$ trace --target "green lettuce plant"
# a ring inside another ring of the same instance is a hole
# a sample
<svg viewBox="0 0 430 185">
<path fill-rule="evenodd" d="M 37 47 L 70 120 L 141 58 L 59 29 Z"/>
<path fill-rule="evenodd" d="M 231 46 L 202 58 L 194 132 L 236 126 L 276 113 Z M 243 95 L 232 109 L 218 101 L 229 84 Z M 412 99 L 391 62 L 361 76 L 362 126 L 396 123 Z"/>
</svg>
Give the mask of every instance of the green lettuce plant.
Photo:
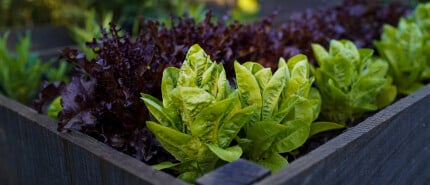
<svg viewBox="0 0 430 185">
<path fill-rule="evenodd" d="M 423 4 L 418 4 L 413 12 L 407 19 L 408 21 L 416 23 L 422 32 L 425 38 L 426 43 L 427 42 L 430 42 L 430 40 L 428 40 L 430 36 L 430 3 L 421 3 Z"/>
<path fill-rule="evenodd" d="M 407 95 L 412 93 L 424 86 L 424 82 L 430 79 L 430 75 L 429 54 L 427 54 L 430 48 L 430 44 L 426 44 L 426 39 L 419 27 L 415 22 L 404 20 L 406 19 L 401 19 L 397 28 L 387 25 L 384 26 L 384 30 L 380 41 L 375 41 L 374 43 L 378 51 L 382 58 L 388 61 L 390 67 L 389 69 L 389 73 L 393 78 L 394 84 L 397 86 L 399 93 Z"/>
<path fill-rule="evenodd" d="M 315 73 L 316 83 L 322 97 L 322 107 L 321 114 L 324 119 L 344 124 L 350 123 L 361 116 L 365 113 L 370 111 L 374 111 L 391 103 L 396 98 L 396 87 L 392 85 L 392 81 L 388 74 L 388 65 L 384 60 L 378 59 L 372 59 L 373 50 L 369 49 L 358 49 L 351 41 L 345 40 L 335 41 L 337 40 L 331 40 L 328 52 L 321 45 L 315 44 L 312 45 L 313 52 L 320 67 L 315 69 Z"/>
<path fill-rule="evenodd" d="M 81 26 L 76 24 L 70 24 L 67 26 L 69 30 L 72 34 L 71 34 L 73 39 L 78 45 L 81 51 L 89 58 L 95 58 L 96 55 L 91 48 L 86 46 L 86 42 L 90 42 L 91 41 L 95 38 L 101 37 L 102 35 L 102 28 L 106 28 L 112 20 L 114 15 L 110 12 L 105 15 L 101 23 L 100 24 L 97 20 L 96 11 L 93 9 L 89 10 L 85 10 L 83 13 L 85 16 L 85 20 L 84 25 Z"/>
<path fill-rule="evenodd" d="M 236 76 L 236 81 L 242 106 L 256 106 L 258 111 L 253 114 L 251 122 L 244 127 L 245 137 L 238 139 L 238 141 L 243 148 L 245 157 L 274 171 L 278 170 L 289 163 L 287 159 L 280 154 L 290 152 L 304 144 L 311 135 L 324 131 L 344 127 L 335 123 L 326 122 L 312 123 L 319 115 L 321 103 L 321 98 L 318 90 L 312 87 L 313 79 L 310 75 L 310 68 L 306 55 L 297 55 L 289 59 L 287 64 L 283 58 L 279 60 L 278 68 L 274 74 L 270 68 L 265 68 L 260 64 L 252 62 L 248 62 L 241 65 L 236 61 L 234 65 Z"/>
<path fill-rule="evenodd" d="M 152 116 L 154 121 L 148 121 L 147 126 L 155 135 L 163 147 L 175 157 L 180 162 L 175 164 L 168 162 L 159 164 L 154 167 L 160 169 L 171 168 L 179 173 L 179 178 L 191 182 L 196 178 L 216 168 L 220 162 L 225 161 L 230 162 L 239 158 L 242 154 L 242 150 L 238 145 L 230 146 L 231 143 L 243 126 L 251 120 L 251 116 L 255 110 L 255 106 L 242 107 L 237 92 L 231 88 L 227 79 L 225 71 L 222 65 L 211 61 L 209 57 L 202 49 L 199 45 L 194 45 L 189 49 L 185 60 L 180 69 L 173 67 L 166 68 L 163 73 L 162 84 L 162 102 L 148 94 L 142 94 L 142 98 Z"/>
</svg>

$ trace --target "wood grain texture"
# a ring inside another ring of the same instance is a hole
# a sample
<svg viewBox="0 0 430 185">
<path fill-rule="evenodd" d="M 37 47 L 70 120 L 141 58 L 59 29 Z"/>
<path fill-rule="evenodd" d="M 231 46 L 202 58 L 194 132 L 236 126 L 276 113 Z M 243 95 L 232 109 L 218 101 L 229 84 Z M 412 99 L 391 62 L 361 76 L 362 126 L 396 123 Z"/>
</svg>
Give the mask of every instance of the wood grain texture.
<svg viewBox="0 0 430 185">
<path fill-rule="evenodd" d="M 34 110 L 17 103 L 0 95 L 0 184 L 5 185 L 25 185 L 29 184 L 64 185 L 103 185 L 166 184 L 187 184 L 163 172 L 158 171 L 143 163 L 127 155 L 123 154 L 92 138 L 78 132 L 60 133 L 56 131 L 57 124 L 52 120 L 42 115 L 37 114 Z"/>
<path fill-rule="evenodd" d="M 305 184 L 346 184 L 350 185 L 357 184 L 429 184 L 430 178 L 430 84 L 415 93 L 378 112 L 378 113 L 333 139 L 306 155 L 293 162 L 288 166 L 271 176 L 258 183 L 274 185 L 281 184 L 292 184 L 296 185 Z"/>
</svg>

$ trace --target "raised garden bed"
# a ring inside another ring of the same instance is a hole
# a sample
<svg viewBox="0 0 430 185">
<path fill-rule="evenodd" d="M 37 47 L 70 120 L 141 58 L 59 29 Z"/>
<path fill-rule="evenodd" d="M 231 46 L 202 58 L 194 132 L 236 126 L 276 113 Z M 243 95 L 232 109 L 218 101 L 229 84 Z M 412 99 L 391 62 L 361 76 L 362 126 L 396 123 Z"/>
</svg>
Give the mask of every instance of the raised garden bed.
<svg viewBox="0 0 430 185">
<path fill-rule="evenodd" d="M 249 184 L 253 183 L 270 184 L 358 184 L 374 182 L 389 184 L 400 182 L 410 182 L 425 183 L 427 171 L 430 162 L 425 161 L 430 152 L 425 143 L 429 138 L 425 135 L 428 131 L 426 106 L 430 98 L 428 92 L 430 87 L 426 86 L 419 91 L 403 99 L 370 117 L 356 126 L 349 129 L 329 142 L 298 159 L 282 170 L 272 175 L 268 175 L 268 170 L 260 167 L 244 160 L 240 160 L 221 167 L 213 173 L 208 173 L 196 181 L 197 184 L 207 185 L 212 184 Z M 185 183 L 163 172 L 156 171 L 149 166 L 137 160 L 118 152 L 98 141 L 75 131 L 68 133 L 58 133 L 57 124 L 52 120 L 6 98 L 0 96 L 0 157 L 0 165 L 0 179 L 7 184 L 27 184 L 37 182 L 44 184 L 183 184 Z M 144 96 L 145 103 L 153 101 L 148 96 Z M 124 111 L 118 111 L 118 115 L 122 115 Z M 78 101 L 76 96 L 70 100 Z M 157 128 L 151 123 L 151 129 Z M 111 92 L 109 89 L 102 92 Z"/>
<path fill-rule="evenodd" d="M 261 180 L 258 184 L 365 184 L 369 183 L 382 184 L 425 184 L 430 178 L 430 128 L 429 124 L 430 116 L 430 84 L 415 93 L 400 100 L 375 114 L 364 121 L 306 155 L 296 160 L 280 171 Z M 0 181 L 4 184 L 128 184 L 185 184 L 185 183 L 163 172 L 158 171 L 143 163 L 111 148 L 86 135 L 77 132 L 63 133 L 58 133 L 55 121 L 27 107 L 0 95 L 0 165 Z M 231 178 L 236 174 L 227 174 Z"/>
</svg>

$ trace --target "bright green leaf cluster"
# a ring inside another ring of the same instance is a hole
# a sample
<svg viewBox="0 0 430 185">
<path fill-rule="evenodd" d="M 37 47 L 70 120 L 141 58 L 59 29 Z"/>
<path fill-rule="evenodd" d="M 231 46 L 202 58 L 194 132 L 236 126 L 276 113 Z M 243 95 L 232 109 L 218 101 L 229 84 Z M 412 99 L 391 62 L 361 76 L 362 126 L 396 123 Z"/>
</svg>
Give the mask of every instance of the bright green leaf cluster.
<svg viewBox="0 0 430 185">
<path fill-rule="evenodd" d="M 380 41 L 375 41 L 374 43 L 379 53 L 384 60 L 388 61 L 390 68 L 389 73 L 393 78 L 394 84 L 397 86 L 399 93 L 408 95 L 414 92 L 423 86 L 424 86 L 424 81 L 430 79 L 430 66 L 428 61 L 429 57 L 426 51 L 429 51 L 430 45 L 425 45 L 425 37 L 417 24 L 413 22 L 401 19 L 397 28 L 387 25 L 384 26 L 384 30 Z"/>
<path fill-rule="evenodd" d="M 216 167 L 220 159 L 228 162 L 238 159 L 244 151 L 244 157 L 275 171 L 288 164 L 287 159 L 281 154 L 293 151 L 303 145 L 310 136 L 324 131 L 342 128 L 345 126 L 330 122 L 313 122 L 319 115 L 321 104 L 321 98 L 318 90 L 312 87 L 314 80 L 310 75 L 310 67 L 306 55 L 298 55 L 286 61 L 281 58 L 278 65 L 278 69 L 273 73 L 271 68 L 265 68 L 260 64 L 253 62 L 247 62 L 242 65 L 235 61 L 236 83 L 237 89 L 233 89 L 229 84 L 223 66 L 210 61 L 209 57 L 198 45 L 194 45 L 189 50 L 185 61 L 180 69 L 171 67 L 164 70 L 162 82 L 162 102 L 149 95 L 143 94 L 143 99 L 155 122 L 149 120 L 146 125 L 155 135 L 166 150 L 181 162 L 176 164 L 168 162 L 159 164 L 154 167 L 160 169 L 171 168 L 179 172 L 182 179 L 191 181 Z M 239 145 L 230 146 L 234 138 Z"/>
<path fill-rule="evenodd" d="M 89 10 L 85 10 L 83 13 L 85 16 L 85 22 L 82 28 L 81 26 L 75 24 L 71 24 L 67 26 L 71 33 L 72 33 L 72 37 L 74 41 L 78 44 L 81 51 L 89 58 L 95 58 L 96 56 L 92 49 L 86 46 L 86 42 L 89 42 L 93 40 L 93 38 L 97 38 L 102 36 L 102 28 L 106 28 L 112 20 L 113 16 L 112 12 L 108 12 L 104 17 L 100 25 L 97 20 L 96 11 L 93 9 Z"/>
<path fill-rule="evenodd" d="M 53 119 L 57 119 L 58 117 L 59 111 L 60 113 L 63 108 L 61 104 L 61 96 L 57 96 L 59 97 L 56 97 L 48 107 L 48 111 L 47 113 L 48 117 L 52 118 Z"/>
<path fill-rule="evenodd" d="M 258 111 L 252 116 L 252 122 L 245 126 L 245 133 L 246 137 L 238 140 L 240 144 L 244 149 L 245 157 L 274 171 L 278 170 L 288 163 L 287 159 L 280 155 L 298 148 L 310 137 L 311 130 L 313 130 L 313 134 L 332 129 L 342 128 L 344 126 L 333 123 L 323 122 L 316 124 L 314 128 L 312 123 L 319 115 L 321 103 L 321 98 L 318 90 L 312 88 L 313 78 L 309 77 L 310 73 L 310 68 L 306 55 L 298 55 L 286 61 L 280 58 L 277 71 L 272 74 L 271 68 L 265 68 L 260 64 L 252 62 L 248 62 L 241 65 L 237 62 L 235 64 L 236 80 L 240 98 L 243 106 L 256 106 Z"/>
<path fill-rule="evenodd" d="M 407 18 L 408 21 L 416 23 L 422 32 L 423 33 L 425 42 L 430 42 L 429 37 L 430 39 L 430 3 L 422 3 L 424 4 L 419 4 L 415 9 L 413 13 Z"/>
<path fill-rule="evenodd" d="M 255 106 L 242 107 L 236 91 L 231 88 L 226 78 L 226 74 L 222 64 L 217 64 L 211 61 L 208 55 L 197 45 L 193 45 L 188 52 L 185 61 L 180 69 L 171 67 L 164 70 L 162 81 L 162 93 L 163 103 L 150 95 L 144 94 L 142 98 L 151 114 L 156 122 L 148 121 L 147 126 L 156 136 L 164 148 L 172 154 L 180 163 L 176 164 L 168 163 L 162 163 L 154 167 L 160 169 L 171 168 L 179 172 L 179 178 L 183 179 L 190 182 L 201 175 L 214 169 L 221 159 L 230 162 L 239 158 L 242 154 L 242 149 L 238 146 L 230 146 L 230 144 L 244 125 L 251 120 L 251 116 L 255 111 Z"/>
<path fill-rule="evenodd" d="M 321 46 L 317 44 L 312 45 L 315 56 L 320 67 L 315 70 L 315 74 L 316 82 L 322 97 L 322 108 L 321 113 L 324 119 L 345 124 L 349 121 L 352 122 L 357 118 L 370 111 L 374 111 L 381 107 L 386 106 L 394 100 L 397 94 L 396 87 L 391 85 L 392 81 L 387 75 L 388 69 L 388 64 L 383 60 L 371 58 L 373 54 L 373 50 L 369 49 L 357 49 L 352 42 L 345 40 L 337 41 L 333 39 L 330 43 L 329 53 Z"/>
<path fill-rule="evenodd" d="M 35 96 L 41 84 L 42 78 L 45 77 L 49 80 L 62 80 L 65 78 L 66 68 L 66 64 L 61 64 L 58 69 L 51 67 L 53 61 L 47 62 L 42 62 L 38 59 L 36 54 L 30 52 L 31 43 L 31 39 L 29 31 L 16 45 L 15 54 L 8 50 L 7 45 L 7 41 L 9 36 L 9 32 L 7 32 L 2 36 L 0 36 L 0 93 L 10 97 L 24 104 L 29 104 Z"/>
</svg>

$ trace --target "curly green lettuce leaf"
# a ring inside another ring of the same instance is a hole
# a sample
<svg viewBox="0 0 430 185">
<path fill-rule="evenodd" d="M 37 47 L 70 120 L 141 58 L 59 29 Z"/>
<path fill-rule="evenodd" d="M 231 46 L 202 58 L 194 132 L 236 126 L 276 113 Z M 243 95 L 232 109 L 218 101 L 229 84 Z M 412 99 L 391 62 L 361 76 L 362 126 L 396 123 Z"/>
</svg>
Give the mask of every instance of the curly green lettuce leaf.
<svg viewBox="0 0 430 185">
<path fill-rule="evenodd" d="M 407 19 L 409 21 L 416 23 L 422 32 L 425 38 L 426 42 L 430 42 L 428 39 L 430 36 L 430 3 L 426 2 L 428 3 L 422 3 L 417 5 L 415 9 L 409 16 Z"/>
<path fill-rule="evenodd" d="M 239 94 L 243 106 L 256 106 L 258 111 L 252 117 L 251 122 L 244 126 L 245 137 L 235 139 L 243 149 L 245 157 L 274 171 L 277 171 L 289 163 L 281 154 L 289 152 L 302 146 L 309 137 L 312 122 L 318 117 L 321 104 L 321 97 L 316 89 L 311 87 L 314 80 L 310 75 L 310 68 L 306 55 L 297 55 L 286 62 L 282 57 L 279 61 L 278 68 L 273 74 L 269 68 L 265 68 L 258 63 L 248 62 L 243 64 L 235 63 L 236 81 Z M 327 127 L 327 130 L 337 129 L 340 127 Z"/>
<path fill-rule="evenodd" d="M 332 40 L 328 51 L 320 45 L 314 43 L 312 47 L 318 63 L 320 67 L 315 69 L 315 73 L 316 83 L 322 97 L 322 104 L 321 111 L 322 119 L 331 122 L 343 124 L 351 123 L 356 119 L 360 117 L 367 112 L 376 110 L 382 106 L 386 106 L 393 101 L 396 95 L 396 89 L 391 83 L 388 73 L 388 64 L 382 60 L 372 58 L 373 50 L 369 49 L 358 49 L 351 41 L 345 40 Z M 326 124 L 327 127 L 332 124 Z M 331 125 L 335 128 L 337 125 Z"/>
<path fill-rule="evenodd" d="M 177 159 L 180 163 L 163 163 L 153 166 L 158 169 L 164 169 L 168 168 L 176 171 L 179 175 L 178 177 L 186 181 L 191 182 L 196 178 L 216 168 L 220 161 L 230 162 L 238 159 L 242 154 L 242 149 L 239 145 L 234 146 L 230 146 L 232 141 L 236 138 L 242 127 L 250 121 L 256 110 L 256 106 L 251 106 L 243 107 L 237 91 L 234 91 L 227 80 L 225 71 L 222 65 L 211 61 L 208 55 L 197 45 L 193 45 L 189 50 L 185 60 L 180 69 L 171 67 L 166 69 L 163 73 L 162 86 L 162 101 L 158 100 L 150 95 L 146 94 L 142 94 L 142 99 L 147 107 L 152 116 L 153 121 L 147 121 L 147 127 L 152 131 L 163 147 Z"/>
<path fill-rule="evenodd" d="M 429 55 L 426 51 L 430 49 L 429 44 L 425 45 L 425 37 L 417 24 L 413 22 L 401 19 L 397 28 L 386 25 L 380 41 L 375 41 L 374 43 L 382 58 L 388 62 L 390 66 L 389 72 L 393 79 L 393 83 L 397 86 L 399 93 L 407 95 L 412 93 L 424 86 L 424 82 L 430 79 Z"/>
<path fill-rule="evenodd" d="M 422 69 L 421 78 L 423 80 L 427 83 L 430 78 L 430 53 L 424 51 L 429 51 L 430 49 L 430 3 L 426 2 L 428 3 L 423 3 L 419 4 L 406 20 L 411 23 L 415 23 L 418 27 L 420 30 L 422 34 L 422 39 L 423 45 L 420 45 L 420 43 L 416 43 L 417 47 L 423 47 L 423 51 L 420 56 L 414 56 L 417 57 L 423 57 L 422 55 L 424 54 L 426 58 L 426 65 L 425 69 Z"/>
</svg>

